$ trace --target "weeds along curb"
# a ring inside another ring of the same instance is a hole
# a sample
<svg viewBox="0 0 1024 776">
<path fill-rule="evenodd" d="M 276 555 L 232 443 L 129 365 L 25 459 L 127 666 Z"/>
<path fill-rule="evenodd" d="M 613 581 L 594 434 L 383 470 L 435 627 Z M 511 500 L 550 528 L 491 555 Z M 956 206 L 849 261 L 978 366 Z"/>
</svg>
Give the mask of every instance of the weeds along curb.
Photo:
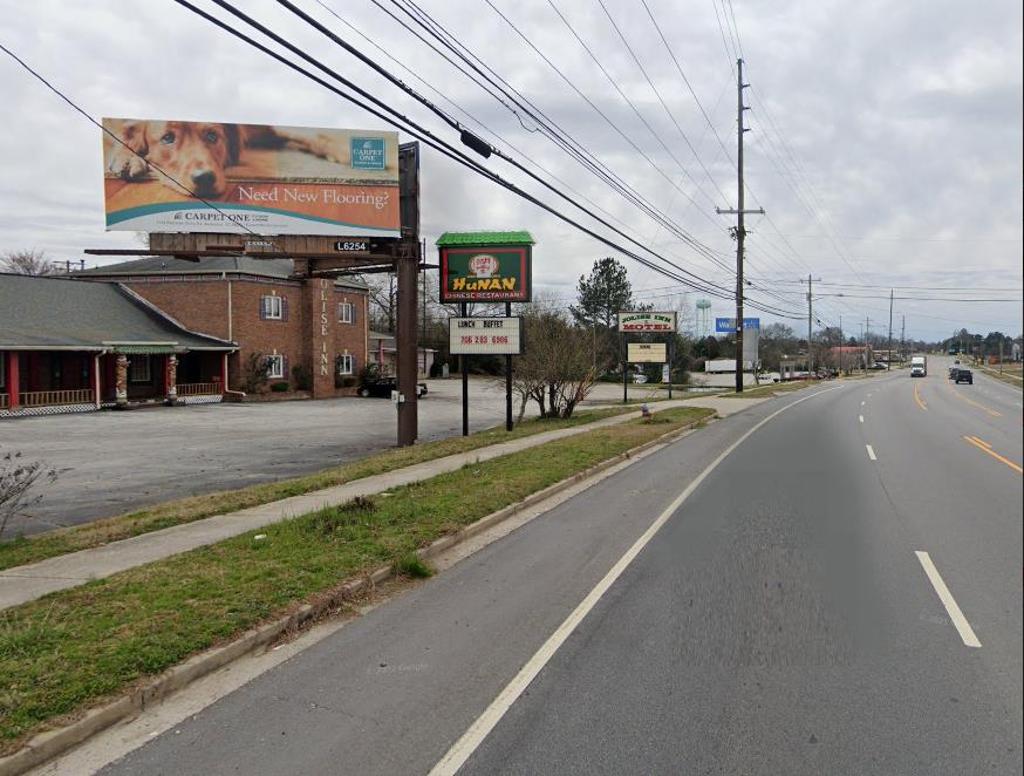
<svg viewBox="0 0 1024 776">
<path fill-rule="evenodd" d="M 0 776 L 18 776 L 68 751 L 111 726 L 136 715 L 195 681 L 240 658 L 283 637 L 296 633 L 334 609 L 372 590 L 375 586 L 397 575 L 393 563 L 378 568 L 365 577 L 348 581 L 317 597 L 317 601 L 301 605 L 292 613 L 248 631 L 230 643 L 204 651 L 169 669 L 118 699 L 85 712 L 82 717 L 62 727 L 39 733 L 13 754 L 0 758 Z M 427 560 L 481 533 L 518 513 L 641 453 L 670 442 L 697 426 L 717 417 L 711 415 L 695 420 L 568 477 L 493 513 L 450 535 L 440 538 L 416 553 L 419 558 Z"/>
</svg>

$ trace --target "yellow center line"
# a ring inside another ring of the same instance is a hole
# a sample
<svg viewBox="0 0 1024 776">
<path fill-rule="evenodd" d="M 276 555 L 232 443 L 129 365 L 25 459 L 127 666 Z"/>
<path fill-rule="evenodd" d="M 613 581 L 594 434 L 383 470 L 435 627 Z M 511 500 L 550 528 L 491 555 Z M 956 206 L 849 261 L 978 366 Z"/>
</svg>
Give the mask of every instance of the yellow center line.
<svg viewBox="0 0 1024 776">
<path fill-rule="evenodd" d="M 975 435 L 976 436 L 971 436 L 973 440 L 983 445 L 988 449 L 992 449 L 992 445 L 979 437 Z"/>
<path fill-rule="evenodd" d="M 917 404 L 922 410 L 927 411 L 927 405 L 924 401 L 920 395 L 919 391 L 919 387 L 916 383 L 914 386 L 914 398 Z"/>
<path fill-rule="evenodd" d="M 1005 464 L 1019 473 L 1024 474 L 1024 470 L 1021 466 L 997 453 L 988 446 L 982 441 L 974 437 L 963 436 L 963 439 L 989 455 Z"/>
<path fill-rule="evenodd" d="M 962 400 L 986 412 L 993 417 L 1001 417 L 1002 413 L 987 407 L 964 396 L 951 386 L 947 386 L 953 393 L 956 396 Z"/>
</svg>

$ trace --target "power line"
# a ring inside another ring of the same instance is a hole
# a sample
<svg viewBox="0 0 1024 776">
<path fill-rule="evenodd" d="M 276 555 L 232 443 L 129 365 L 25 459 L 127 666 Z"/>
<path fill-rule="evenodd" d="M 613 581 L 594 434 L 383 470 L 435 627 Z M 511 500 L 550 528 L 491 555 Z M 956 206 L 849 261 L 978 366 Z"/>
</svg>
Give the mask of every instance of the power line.
<svg viewBox="0 0 1024 776">
<path fill-rule="evenodd" d="M 365 102 L 341 90 L 231 26 L 196 7 L 187 0 L 174 0 L 180 5 L 273 58 L 390 124 L 397 125 L 429 146 L 534 204 L 583 232 L 630 257 L 652 270 L 685 284 L 715 295 L 717 287 L 698 285 L 635 254 L 560 212 L 484 167 L 424 128 L 368 94 L 308 54 L 223 0 L 213 0 L 216 4 L 350 88 L 372 103 L 381 105 L 391 115 L 387 116 Z M 777 311 L 765 305 L 771 313 L 785 314 L 785 311 Z"/>
<path fill-rule="evenodd" d="M 194 198 L 224 216 L 227 221 L 248 233 L 262 240 L 270 239 L 263 235 L 260 235 L 234 219 L 213 203 L 203 197 L 179 181 L 157 164 L 144 156 L 134 149 L 101 123 L 11 50 L 0 42 L 0 49 L 12 59 L 73 109 L 117 143 L 142 161 L 146 163 L 147 167 L 155 170 L 189 196 Z"/>
<path fill-rule="evenodd" d="M 643 66 L 639 58 L 610 13 L 604 0 L 597 0 L 619 38 L 656 96 L 659 102 L 705 174 L 708 179 L 716 189 L 723 200 L 727 199 L 726 195 L 710 173 L 673 113 L 668 106 L 657 87 Z"/>
<path fill-rule="evenodd" d="M 343 40 L 288 0 L 278 0 L 278 2 L 338 45 L 342 47 L 411 96 L 427 106 L 436 114 L 441 115 L 447 123 L 462 134 L 463 142 L 479 151 L 472 142 L 467 142 L 466 130 L 460 124 L 401 81 L 350 44 Z M 486 143 L 485 157 L 493 153 L 509 163 L 590 216 L 640 248 L 651 253 L 675 269 L 700 281 L 709 282 L 699 276 L 680 267 L 620 230 L 612 226 L 519 163 L 513 158 Z M 474 137 L 473 141 L 478 144 L 485 142 Z"/>
<path fill-rule="evenodd" d="M 634 189 L 530 100 L 450 33 L 412 0 L 392 0 L 393 4 L 455 56 L 460 59 L 478 76 L 488 82 L 492 88 L 482 85 L 475 77 L 470 79 L 514 114 L 522 124 L 522 116 L 503 99 L 494 93 L 494 88 L 535 122 L 540 130 L 560 148 L 640 210 L 706 257 L 717 252 L 697 241 Z M 381 0 L 370 0 L 380 9 L 464 74 L 465 70 L 381 4 Z"/>
</svg>

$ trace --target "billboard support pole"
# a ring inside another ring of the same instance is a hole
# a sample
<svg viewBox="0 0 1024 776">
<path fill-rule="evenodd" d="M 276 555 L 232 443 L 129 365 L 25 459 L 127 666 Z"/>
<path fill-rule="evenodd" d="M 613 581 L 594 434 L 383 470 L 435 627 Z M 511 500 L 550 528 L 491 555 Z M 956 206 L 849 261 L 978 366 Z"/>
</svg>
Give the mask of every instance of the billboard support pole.
<svg viewBox="0 0 1024 776">
<path fill-rule="evenodd" d="M 397 324 L 397 378 L 399 397 L 397 408 L 398 419 L 397 440 L 400 447 L 409 446 L 415 443 L 417 435 L 417 271 L 419 262 L 416 257 L 404 257 L 397 260 L 398 289 L 397 294 L 398 319 Z"/>
<path fill-rule="evenodd" d="M 468 382 L 468 355 L 462 354 L 459 359 L 462 393 L 462 436 L 469 436 Z M 467 303 L 460 303 L 460 313 L 461 317 L 468 317 L 467 308 Z"/>
<path fill-rule="evenodd" d="M 512 374 L 512 355 L 508 354 L 505 358 L 506 382 L 506 431 L 510 433 L 513 429 L 513 398 L 512 393 L 513 389 Z M 512 306 L 510 302 L 506 302 L 505 308 L 506 312 L 506 317 L 512 317 Z"/>
</svg>

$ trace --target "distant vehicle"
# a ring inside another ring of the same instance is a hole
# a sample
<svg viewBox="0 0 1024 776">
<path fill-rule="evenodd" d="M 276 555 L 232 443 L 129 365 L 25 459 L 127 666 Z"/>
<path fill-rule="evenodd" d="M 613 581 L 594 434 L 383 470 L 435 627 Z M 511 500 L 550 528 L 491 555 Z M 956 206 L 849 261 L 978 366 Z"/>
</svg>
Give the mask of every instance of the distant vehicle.
<svg viewBox="0 0 1024 776">
<path fill-rule="evenodd" d="M 949 379 L 955 379 L 960 367 L 955 365 L 950 367 L 948 371 L 948 375 Z"/>
<path fill-rule="evenodd" d="M 647 383 L 648 379 L 643 373 L 634 375 L 633 380 L 634 384 L 642 384 Z"/>
<path fill-rule="evenodd" d="M 393 376 L 381 376 L 371 373 L 364 378 L 357 392 L 360 397 L 391 398 L 392 392 L 398 390 L 397 378 Z M 427 393 L 427 385 L 423 383 L 417 383 L 417 398 L 423 398 Z"/>
<path fill-rule="evenodd" d="M 914 356 L 911 360 L 911 377 L 927 377 L 927 356 Z"/>
<path fill-rule="evenodd" d="M 868 369 L 873 370 L 887 370 L 887 365 L 883 363 L 876 362 Z"/>
<path fill-rule="evenodd" d="M 969 368 L 961 367 L 956 371 L 955 382 L 958 384 L 962 383 L 973 384 L 973 374 Z"/>
</svg>

